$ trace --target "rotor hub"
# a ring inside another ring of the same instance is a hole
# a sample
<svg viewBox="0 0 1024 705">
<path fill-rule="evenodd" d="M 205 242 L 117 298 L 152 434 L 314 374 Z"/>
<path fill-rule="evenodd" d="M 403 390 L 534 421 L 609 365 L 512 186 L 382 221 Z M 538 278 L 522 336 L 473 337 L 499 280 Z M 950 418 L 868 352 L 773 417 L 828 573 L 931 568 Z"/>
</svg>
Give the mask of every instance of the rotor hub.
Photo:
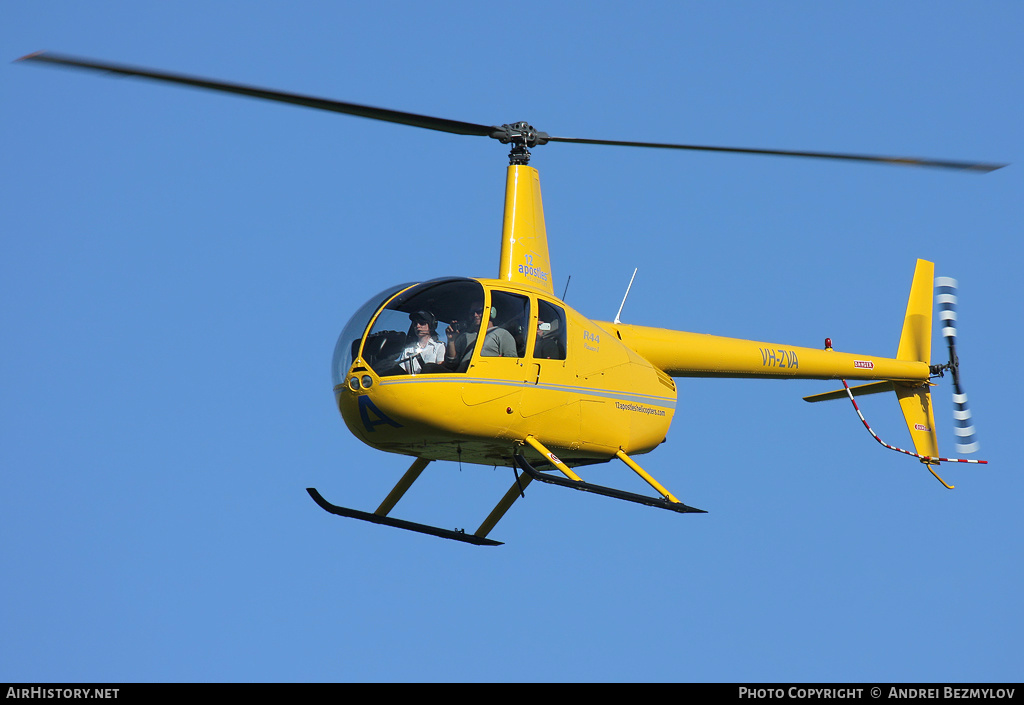
<svg viewBox="0 0 1024 705">
<path fill-rule="evenodd" d="M 537 130 L 525 121 L 493 127 L 489 136 L 504 144 L 513 144 L 509 154 L 510 165 L 527 165 L 530 158 L 529 148 L 546 144 L 550 138 L 549 134 Z"/>
</svg>

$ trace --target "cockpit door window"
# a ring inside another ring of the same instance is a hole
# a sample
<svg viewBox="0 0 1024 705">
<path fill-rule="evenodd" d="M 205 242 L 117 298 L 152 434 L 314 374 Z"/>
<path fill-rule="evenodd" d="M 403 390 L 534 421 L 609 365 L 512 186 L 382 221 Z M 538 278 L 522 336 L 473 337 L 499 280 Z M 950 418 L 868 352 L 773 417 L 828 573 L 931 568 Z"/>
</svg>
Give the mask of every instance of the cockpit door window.
<svg viewBox="0 0 1024 705">
<path fill-rule="evenodd" d="M 565 314 L 562 308 L 543 300 L 538 300 L 538 314 L 537 333 L 533 353 L 533 358 L 560 360 L 566 360 L 566 335 Z"/>
<path fill-rule="evenodd" d="M 530 317 L 530 301 L 528 297 L 501 291 L 493 290 L 491 293 L 486 334 L 481 349 L 481 357 L 508 357 L 521 358 L 525 357 Z"/>
</svg>

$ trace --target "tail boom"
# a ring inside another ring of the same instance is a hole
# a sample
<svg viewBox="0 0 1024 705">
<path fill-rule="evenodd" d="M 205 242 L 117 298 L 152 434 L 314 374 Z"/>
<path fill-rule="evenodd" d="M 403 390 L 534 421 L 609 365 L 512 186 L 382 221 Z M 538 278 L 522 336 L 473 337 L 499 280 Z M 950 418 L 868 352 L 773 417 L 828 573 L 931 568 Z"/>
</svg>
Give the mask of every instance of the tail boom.
<svg viewBox="0 0 1024 705">
<path fill-rule="evenodd" d="M 673 377 L 787 378 L 792 379 L 850 379 L 874 381 L 926 382 L 930 376 L 927 362 L 904 360 L 747 340 L 634 325 L 600 322 L 601 326 L 655 366 Z"/>
</svg>

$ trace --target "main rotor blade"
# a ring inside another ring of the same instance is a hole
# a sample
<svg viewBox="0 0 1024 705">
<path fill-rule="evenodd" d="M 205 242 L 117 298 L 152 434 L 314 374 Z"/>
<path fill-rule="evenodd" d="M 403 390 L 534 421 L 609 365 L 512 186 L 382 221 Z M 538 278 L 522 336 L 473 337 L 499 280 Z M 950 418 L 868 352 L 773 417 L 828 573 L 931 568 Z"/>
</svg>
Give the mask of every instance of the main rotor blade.
<svg viewBox="0 0 1024 705">
<path fill-rule="evenodd" d="M 776 150 L 675 144 L 559 137 L 549 136 L 547 141 L 568 143 L 652 148 L 731 153 L 784 156 L 854 161 L 911 166 L 918 166 L 973 171 L 985 173 L 999 169 L 1007 165 L 905 157 L 896 157 L 820 152 Z"/>
<path fill-rule="evenodd" d="M 32 61 L 144 78 L 291 104 L 456 134 L 479 136 L 490 136 L 495 128 L 482 125 L 309 96 L 184 75 L 45 52 L 37 52 L 21 58 L 17 61 Z"/>
<path fill-rule="evenodd" d="M 506 128 L 517 128 L 519 124 L 501 127 L 489 126 L 297 94 L 190 76 L 45 52 L 36 52 L 17 60 L 46 63 L 137 77 L 280 102 L 455 134 L 490 137 L 506 143 L 522 138 L 515 132 Z M 621 146 L 745 154 L 786 156 L 940 168 L 984 172 L 989 172 L 1007 165 L 904 157 L 894 157 L 818 152 L 759 149 L 559 137 L 551 137 L 544 133 L 538 133 L 543 139 L 537 143 L 556 142 L 612 146 Z"/>
</svg>

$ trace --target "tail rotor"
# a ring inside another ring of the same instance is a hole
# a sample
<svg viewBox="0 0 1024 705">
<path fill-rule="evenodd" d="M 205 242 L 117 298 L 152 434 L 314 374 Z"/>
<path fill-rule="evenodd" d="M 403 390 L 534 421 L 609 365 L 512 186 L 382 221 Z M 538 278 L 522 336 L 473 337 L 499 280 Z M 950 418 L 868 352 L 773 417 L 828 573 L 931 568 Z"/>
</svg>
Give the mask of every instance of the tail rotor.
<svg viewBox="0 0 1024 705">
<path fill-rule="evenodd" d="M 939 317 L 942 322 L 942 334 L 946 340 L 949 352 L 949 364 L 932 366 L 932 373 L 941 376 L 948 370 L 951 374 L 953 383 L 954 421 L 954 432 L 956 436 L 956 448 L 958 453 L 967 454 L 976 452 L 980 446 L 977 439 L 967 398 L 962 388 L 959 373 L 959 362 L 956 352 L 957 294 L 957 280 L 947 277 L 939 277 L 935 279 L 936 295 L 936 302 L 939 309 Z"/>
</svg>

